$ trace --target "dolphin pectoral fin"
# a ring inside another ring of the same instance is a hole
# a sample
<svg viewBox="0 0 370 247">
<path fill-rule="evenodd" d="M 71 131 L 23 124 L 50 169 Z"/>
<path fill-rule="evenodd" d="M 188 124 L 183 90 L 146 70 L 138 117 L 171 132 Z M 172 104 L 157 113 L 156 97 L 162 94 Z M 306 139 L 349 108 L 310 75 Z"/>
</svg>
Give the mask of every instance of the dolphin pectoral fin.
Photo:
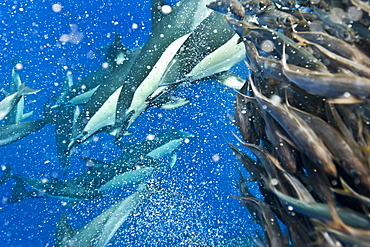
<svg viewBox="0 0 370 247">
<path fill-rule="evenodd" d="M 239 76 L 228 71 L 224 71 L 217 74 L 213 75 L 208 78 L 213 79 L 214 79 L 226 86 L 237 90 L 240 90 L 245 83 L 245 80 L 243 79 Z"/>
<path fill-rule="evenodd" d="M 119 130 L 119 128 L 113 128 L 111 129 L 107 129 L 106 132 L 111 135 L 115 137 L 117 134 Z M 134 133 L 131 131 L 126 130 L 123 135 L 124 136 L 132 135 Z M 121 143 L 118 141 L 117 141 L 116 143 Z M 116 145 L 120 146 L 118 144 Z"/>
<path fill-rule="evenodd" d="M 33 115 L 34 111 L 31 111 L 22 115 L 22 120 L 24 120 Z"/>
<path fill-rule="evenodd" d="M 168 101 L 158 106 L 162 109 L 174 109 L 182 106 L 187 104 L 192 100 L 184 98 L 179 98 L 172 96 L 171 96 L 166 100 Z"/>
<path fill-rule="evenodd" d="M 171 169 L 173 168 L 177 160 L 177 154 L 174 150 L 171 155 L 169 164 L 168 168 Z"/>
</svg>

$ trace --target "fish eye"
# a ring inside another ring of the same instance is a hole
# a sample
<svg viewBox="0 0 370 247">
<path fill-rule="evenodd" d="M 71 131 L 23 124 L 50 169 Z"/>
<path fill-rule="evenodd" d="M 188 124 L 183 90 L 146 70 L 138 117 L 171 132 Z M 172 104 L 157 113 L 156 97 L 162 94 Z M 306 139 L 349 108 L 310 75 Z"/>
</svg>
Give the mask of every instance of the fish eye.
<svg viewBox="0 0 370 247">
<path fill-rule="evenodd" d="M 262 10 L 267 7 L 266 6 L 264 3 L 260 2 L 259 3 L 258 1 L 257 6 L 260 10 Z"/>
</svg>

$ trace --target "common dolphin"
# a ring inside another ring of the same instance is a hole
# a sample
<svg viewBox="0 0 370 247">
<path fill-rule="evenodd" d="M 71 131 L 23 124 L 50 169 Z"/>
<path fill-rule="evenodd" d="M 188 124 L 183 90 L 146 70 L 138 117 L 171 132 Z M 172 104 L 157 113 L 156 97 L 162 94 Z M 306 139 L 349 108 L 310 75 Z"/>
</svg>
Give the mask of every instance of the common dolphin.
<svg viewBox="0 0 370 247">
<path fill-rule="evenodd" d="M 41 119 L 30 121 L 21 122 L 13 124 L 5 125 L 0 126 L 0 146 L 4 146 L 10 144 L 27 136 L 31 134 L 36 132 L 44 127 L 47 123 L 51 123 L 52 121 L 52 115 L 50 111 L 50 107 L 48 101 L 45 105 L 42 119 Z"/>
<path fill-rule="evenodd" d="M 43 179 L 29 178 L 9 172 L 10 167 L 6 167 L 3 175 L 0 180 L 2 183 L 11 178 L 16 180 L 17 182 L 27 184 L 35 190 L 21 193 L 18 190 L 25 188 L 18 186 L 13 189 L 13 195 L 19 194 L 18 199 L 12 202 L 16 202 L 23 199 L 23 197 L 36 197 L 39 195 L 61 199 L 65 201 L 72 202 L 95 198 L 104 196 L 104 191 L 135 183 L 139 183 L 154 172 L 163 169 L 171 169 L 174 165 L 177 159 L 176 152 L 177 148 L 182 144 L 187 142 L 193 135 L 187 132 L 174 130 L 159 133 L 155 135 L 151 135 L 138 143 L 119 143 L 123 153 L 118 158 L 108 162 L 99 161 L 95 159 L 85 158 L 88 167 L 87 171 L 73 178 L 67 180 L 63 180 L 56 178 L 49 180 L 45 178 Z"/>
<path fill-rule="evenodd" d="M 32 89 L 24 85 L 26 84 L 22 83 L 19 88 L 18 91 L 5 97 L 1 102 L 0 100 L 0 120 L 4 119 L 19 102 L 21 99 L 23 95 L 35 94 L 36 93 L 41 90 Z"/>
<path fill-rule="evenodd" d="M 33 111 L 28 112 L 24 114 L 24 97 L 21 97 L 19 101 L 16 105 L 8 114 L 6 118 L 6 123 L 7 125 L 20 123 L 21 122 L 33 114 Z M 21 86 L 22 82 L 19 74 L 19 70 L 16 68 L 17 64 L 22 62 L 22 60 L 13 60 L 12 63 L 13 67 L 12 68 L 12 74 L 10 84 L 8 91 L 2 90 L 3 94 L 6 96 L 8 96 L 17 92 Z"/>
<path fill-rule="evenodd" d="M 72 228 L 68 223 L 66 213 L 62 215 L 57 224 L 56 238 L 55 243 L 56 247 L 66 246 L 85 247 L 91 246 L 98 247 L 102 247 L 106 246 L 117 231 L 133 212 L 143 203 L 154 194 L 160 192 L 159 188 L 143 184 L 139 184 L 137 191 L 112 206 L 81 228 L 77 229 Z"/>
<path fill-rule="evenodd" d="M 140 48 L 129 50 L 123 47 L 123 45 L 118 34 L 115 34 L 114 41 L 108 48 L 104 62 L 105 66 L 100 68 L 89 74 L 78 82 L 74 82 L 72 77 L 73 75 L 72 71 L 67 71 L 63 85 L 61 94 L 55 104 L 52 108 L 55 113 L 55 134 L 58 157 L 63 169 L 63 173 L 66 173 L 72 153 L 68 148 L 68 146 L 71 141 L 73 134 L 71 130 L 75 130 L 76 116 L 76 109 L 71 106 L 85 104 L 105 79 L 109 77 L 113 70 L 118 71 L 123 74 L 128 71 L 139 52 Z M 107 87 L 103 85 L 102 88 Z"/>
<path fill-rule="evenodd" d="M 233 65 L 245 57 L 244 47 L 238 45 L 236 36 L 226 25 L 222 15 L 206 8 L 206 1 L 184 0 L 172 6 L 172 12 L 166 15 L 160 11 L 165 1 L 152 0 L 152 33 L 139 54 L 127 76 L 112 72 L 111 78 L 103 83 L 106 87 L 100 87 L 95 93 L 82 111 L 78 121 L 78 135 L 74 137 L 69 146 L 70 149 L 86 140 L 93 135 L 101 131 L 108 131 L 117 128 L 116 140 L 120 140 L 132 123 L 151 105 L 150 101 L 159 97 L 161 103 L 167 108 L 171 108 L 167 102 L 174 102 L 174 106 L 181 106 L 189 101 L 171 97 L 171 92 L 188 85 L 193 81 L 208 77 L 214 74 L 227 70 Z M 213 63 L 215 58 L 221 59 L 228 64 Z M 218 32 L 217 37 L 210 34 Z M 189 64 L 190 70 L 184 69 Z M 215 53 L 222 56 L 213 56 Z M 190 46 L 196 46 L 195 50 Z M 212 39 L 207 38 L 211 35 Z"/>
</svg>

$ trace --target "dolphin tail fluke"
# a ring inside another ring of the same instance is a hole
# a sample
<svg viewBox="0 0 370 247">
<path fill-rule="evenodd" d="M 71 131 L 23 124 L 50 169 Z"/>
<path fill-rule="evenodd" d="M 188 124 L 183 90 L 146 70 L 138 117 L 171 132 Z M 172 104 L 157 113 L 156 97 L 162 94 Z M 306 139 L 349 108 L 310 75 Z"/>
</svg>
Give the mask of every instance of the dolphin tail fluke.
<svg viewBox="0 0 370 247">
<path fill-rule="evenodd" d="M 26 189 L 23 181 L 19 180 L 18 179 L 15 186 L 14 186 L 12 194 L 8 201 L 8 203 L 12 203 L 10 204 L 16 203 L 22 200 L 27 197 L 29 197 L 29 193 Z"/>
<path fill-rule="evenodd" d="M 23 83 L 20 88 L 19 91 L 19 95 L 25 95 L 34 94 L 40 91 L 42 89 L 33 89 L 29 87 L 25 86 L 25 84 Z"/>
<path fill-rule="evenodd" d="M 11 167 L 7 166 L 4 167 L 6 168 L 2 167 L 3 173 L 1 177 L 0 178 L 0 185 L 4 184 L 8 179 L 11 179 L 13 174 L 12 175 L 12 171 Z"/>
</svg>

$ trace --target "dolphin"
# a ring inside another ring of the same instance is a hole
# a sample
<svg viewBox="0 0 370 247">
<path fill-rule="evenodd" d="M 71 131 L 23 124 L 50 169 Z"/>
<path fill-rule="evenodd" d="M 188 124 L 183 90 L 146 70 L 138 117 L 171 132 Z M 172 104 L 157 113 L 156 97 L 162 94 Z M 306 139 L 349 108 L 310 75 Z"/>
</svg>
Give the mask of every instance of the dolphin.
<svg viewBox="0 0 370 247">
<path fill-rule="evenodd" d="M 13 124 L 5 125 L 0 126 L 0 146 L 4 146 L 10 144 L 27 136 L 31 134 L 36 132 L 41 129 L 47 124 L 52 122 L 52 114 L 50 111 L 50 107 L 48 101 L 45 105 L 42 119 L 35 120 L 31 121 L 21 122 Z"/>
<path fill-rule="evenodd" d="M 35 94 L 36 93 L 40 91 L 41 90 L 32 89 L 24 85 L 26 84 L 22 83 L 19 87 L 18 91 L 7 96 L 0 102 L 0 120 L 3 120 L 19 102 L 21 99 L 23 95 Z"/>
<path fill-rule="evenodd" d="M 10 125 L 11 124 L 15 124 L 19 123 L 27 118 L 33 114 L 33 111 L 28 112 L 24 114 L 24 99 L 22 96 L 19 101 L 16 105 L 8 114 L 6 118 L 6 124 Z M 13 60 L 12 63 L 13 67 L 12 69 L 12 73 L 9 90 L 7 91 L 2 90 L 2 91 L 5 96 L 8 96 L 17 92 L 22 84 L 22 83 L 18 70 L 16 69 L 16 65 L 20 62 L 22 62 L 22 60 Z"/>
<path fill-rule="evenodd" d="M 77 229 L 72 228 L 68 223 L 66 213 L 63 214 L 57 224 L 55 244 L 56 247 L 66 246 L 85 247 L 91 246 L 98 247 L 102 247 L 106 246 L 120 227 L 137 208 L 154 194 L 160 192 L 159 188 L 146 185 L 142 183 L 135 192 L 112 206 L 81 228 Z"/>
<path fill-rule="evenodd" d="M 140 50 L 140 49 L 129 50 L 124 47 L 120 39 L 120 36 L 117 32 L 114 37 L 113 43 L 108 47 L 104 61 L 101 67 L 90 73 L 86 76 L 77 82 L 73 82 L 73 73 L 75 70 L 68 69 L 61 89 L 61 93 L 52 109 L 56 109 L 62 107 L 72 106 L 76 104 L 82 104 L 84 100 L 85 100 L 94 93 L 103 80 L 108 77 L 115 68 L 124 64 L 131 60 Z M 85 97 L 81 97 L 82 94 Z"/>
<path fill-rule="evenodd" d="M 78 135 L 74 137 L 69 146 L 69 150 L 99 132 L 117 129 L 115 139 L 120 140 L 130 126 L 147 108 L 156 104 L 150 103 L 156 101 L 168 109 L 187 104 L 188 100 L 174 98 L 171 93 L 198 80 L 203 79 L 223 71 L 227 71 L 230 67 L 245 57 L 244 47 L 237 44 L 237 37 L 228 27 L 221 14 L 213 12 L 206 7 L 206 1 L 184 0 L 172 6 L 172 12 L 168 14 L 161 13 L 161 7 L 165 1 L 152 0 L 152 33 L 139 54 L 127 75 L 123 75 L 118 71 L 110 76 L 109 80 L 103 83 L 106 87 L 100 87 L 95 93 L 82 111 L 78 121 Z M 243 80 L 239 79 L 241 86 Z M 213 35 L 216 31 L 219 35 Z M 216 63 L 222 61 L 221 65 Z"/>
<path fill-rule="evenodd" d="M 109 47 L 104 62 L 105 66 L 98 69 L 88 75 L 81 80 L 75 83 L 72 78 L 73 72 L 68 70 L 63 84 L 61 94 L 56 103 L 52 108 L 55 113 L 55 134 L 58 157 L 63 169 L 63 173 L 65 174 L 69 165 L 69 161 L 73 153 L 68 148 L 68 146 L 71 141 L 73 134 L 71 131 L 76 129 L 76 109 L 71 106 L 80 105 L 86 103 L 99 87 L 102 82 L 111 74 L 113 70 L 118 70 L 123 73 L 128 70 L 141 49 L 138 48 L 131 50 L 124 48 L 119 36 L 117 33 L 114 38 L 114 42 Z M 103 89 L 106 86 L 102 86 Z"/>
<path fill-rule="evenodd" d="M 174 165 L 177 159 L 176 150 L 182 143 L 185 143 L 194 136 L 188 132 L 173 130 L 159 133 L 155 135 L 150 135 L 139 143 L 119 143 L 122 150 L 120 157 L 109 162 L 105 162 L 89 158 L 83 158 L 87 163 L 87 171 L 73 178 L 67 180 L 63 180 L 56 178 L 49 180 L 45 178 L 43 179 L 29 178 L 9 172 L 10 167 L 6 167 L 3 175 L 0 180 L 2 185 L 8 179 L 13 179 L 20 183 L 27 184 L 35 190 L 21 193 L 19 191 L 25 188 L 20 186 L 13 188 L 13 195 L 24 195 L 22 196 L 11 196 L 19 199 L 11 201 L 15 202 L 19 201 L 26 197 L 50 197 L 60 199 L 69 202 L 75 202 L 83 200 L 88 200 L 101 197 L 105 195 L 105 191 L 131 184 L 137 184 L 156 171 L 166 169 L 171 169 Z"/>
</svg>

